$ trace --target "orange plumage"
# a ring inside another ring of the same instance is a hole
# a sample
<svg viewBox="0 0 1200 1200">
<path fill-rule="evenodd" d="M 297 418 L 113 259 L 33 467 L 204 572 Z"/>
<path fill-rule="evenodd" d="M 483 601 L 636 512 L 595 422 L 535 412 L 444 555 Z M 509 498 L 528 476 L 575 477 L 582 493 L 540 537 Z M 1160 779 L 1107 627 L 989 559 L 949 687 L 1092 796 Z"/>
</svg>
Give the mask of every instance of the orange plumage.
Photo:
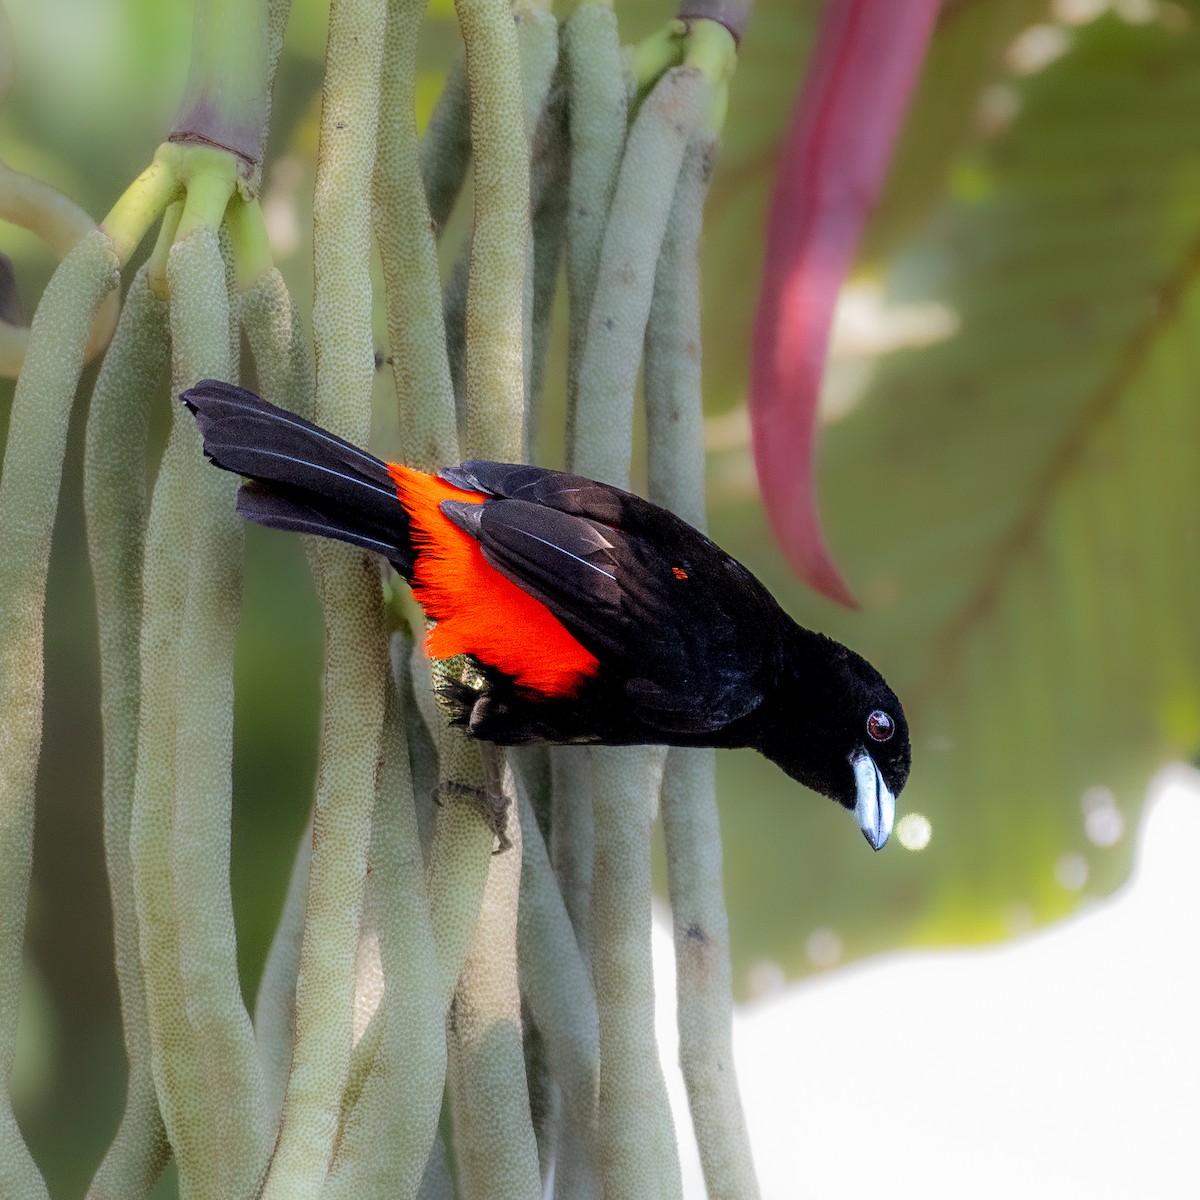
<svg viewBox="0 0 1200 1200">
<path fill-rule="evenodd" d="M 444 499 L 480 503 L 487 498 L 480 493 L 462 490 L 439 478 L 398 464 L 388 464 L 388 471 L 396 485 L 398 499 L 410 517 L 412 542 L 417 554 L 411 577 L 412 592 L 428 616 L 436 621 L 426 640 L 429 654 L 438 659 L 466 653 L 512 677 L 516 683 L 550 696 L 566 696 L 576 692 L 584 677 L 594 674 L 599 663 L 543 604 L 516 586 L 487 563 L 478 542 L 447 519 L 438 506 Z"/>
</svg>

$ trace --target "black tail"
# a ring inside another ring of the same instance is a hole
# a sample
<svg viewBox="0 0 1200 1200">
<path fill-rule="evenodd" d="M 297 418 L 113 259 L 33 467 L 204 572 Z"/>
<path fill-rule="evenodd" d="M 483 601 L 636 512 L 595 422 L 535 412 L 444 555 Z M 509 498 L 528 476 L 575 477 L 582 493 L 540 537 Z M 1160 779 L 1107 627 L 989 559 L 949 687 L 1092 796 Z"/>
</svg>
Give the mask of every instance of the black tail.
<svg viewBox="0 0 1200 1200">
<path fill-rule="evenodd" d="M 238 493 L 237 510 L 246 518 L 268 527 L 335 538 L 385 556 L 406 576 L 413 560 L 407 515 L 398 500 L 395 485 L 384 463 L 362 450 L 311 423 L 229 383 L 205 379 L 181 395 L 180 400 L 195 414 L 208 459 L 221 468 L 248 477 Z"/>
</svg>

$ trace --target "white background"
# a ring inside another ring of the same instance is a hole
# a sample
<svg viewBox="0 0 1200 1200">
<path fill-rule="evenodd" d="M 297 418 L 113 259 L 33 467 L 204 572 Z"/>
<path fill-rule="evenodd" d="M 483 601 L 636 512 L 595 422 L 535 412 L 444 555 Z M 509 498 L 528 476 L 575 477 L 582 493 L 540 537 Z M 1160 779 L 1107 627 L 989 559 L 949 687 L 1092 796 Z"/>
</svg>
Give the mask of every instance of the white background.
<svg viewBox="0 0 1200 1200">
<path fill-rule="evenodd" d="M 1200 1197 L 1200 816 L 1200 776 L 1178 767 L 1162 774 L 1151 789 L 1134 877 L 1124 890 L 1070 921 L 996 949 L 893 955 L 794 986 L 735 1012 L 735 1056 L 764 1200 L 798 1197 L 985 1200 L 990 1197 L 1140 1200 Z M 681 1143 L 686 1197 L 705 1196 L 676 1058 L 673 963 L 669 926 L 658 920 L 655 935 L 659 1041 Z"/>
</svg>

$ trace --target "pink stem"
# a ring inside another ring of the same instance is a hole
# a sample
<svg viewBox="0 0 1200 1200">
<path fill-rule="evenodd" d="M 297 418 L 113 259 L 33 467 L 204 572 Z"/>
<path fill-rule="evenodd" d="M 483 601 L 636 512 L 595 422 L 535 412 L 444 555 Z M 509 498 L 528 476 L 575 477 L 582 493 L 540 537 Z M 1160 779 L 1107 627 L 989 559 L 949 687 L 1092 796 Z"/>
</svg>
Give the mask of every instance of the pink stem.
<svg viewBox="0 0 1200 1200">
<path fill-rule="evenodd" d="M 861 229 L 876 200 L 939 8 L 939 0 L 828 0 L 809 70 L 781 154 L 766 239 L 766 259 L 752 343 L 750 404 L 756 465 L 764 501 L 778 541 L 796 573 L 820 593 L 851 607 L 856 602 L 828 549 L 817 512 L 814 457 L 820 386 L 834 304 L 852 262 Z"/>
</svg>

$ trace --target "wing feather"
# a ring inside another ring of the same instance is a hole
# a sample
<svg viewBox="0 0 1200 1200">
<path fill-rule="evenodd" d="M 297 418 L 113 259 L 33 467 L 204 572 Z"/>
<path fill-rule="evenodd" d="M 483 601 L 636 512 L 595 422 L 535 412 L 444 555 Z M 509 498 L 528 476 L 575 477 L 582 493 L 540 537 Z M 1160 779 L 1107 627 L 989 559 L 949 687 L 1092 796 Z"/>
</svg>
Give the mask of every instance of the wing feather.
<svg viewBox="0 0 1200 1200">
<path fill-rule="evenodd" d="M 471 531 L 490 565 L 547 606 L 575 637 L 625 679 L 625 693 L 633 711 L 663 730 L 697 731 L 720 728 L 752 710 L 762 699 L 760 679 L 765 635 L 761 622 L 738 620 L 730 608 L 738 593 L 723 585 L 730 559 L 703 536 L 656 506 L 638 500 L 659 522 L 658 538 L 627 531 L 600 518 L 545 505 L 548 496 L 575 508 L 589 492 L 602 500 L 590 510 L 614 520 L 629 494 L 597 484 L 532 468 L 506 468 L 505 487 L 517 495 L 488 500 L 471 515 Z M 479 464 L 470 464 L 472 486 L 485 490 L 497 477 L 479 479 Z"/>
</svg>

